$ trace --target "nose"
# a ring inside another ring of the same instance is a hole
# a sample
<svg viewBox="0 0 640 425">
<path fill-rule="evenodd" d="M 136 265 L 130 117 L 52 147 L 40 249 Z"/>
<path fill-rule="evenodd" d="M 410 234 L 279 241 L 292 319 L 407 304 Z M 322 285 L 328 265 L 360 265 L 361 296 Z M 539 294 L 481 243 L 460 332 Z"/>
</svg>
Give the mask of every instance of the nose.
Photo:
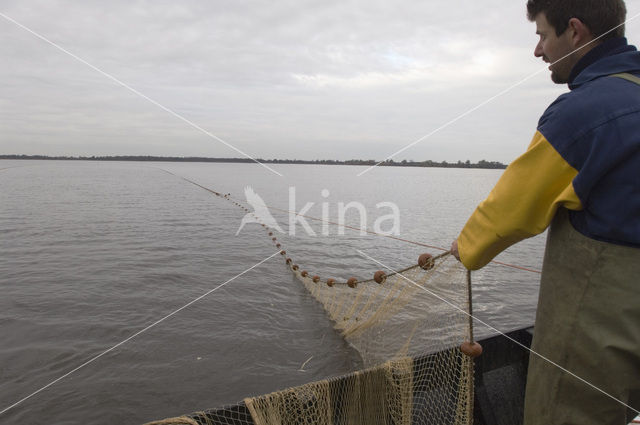
<svg viewBox="0 0 640 425">
<path fill-rule="evenodd" d="M 537 57 L 542 57 L 544 53 L 543 54 L 542 41 L 541 39 L 537 44 L 534 50 L 534 56 Z"/>
</svg>

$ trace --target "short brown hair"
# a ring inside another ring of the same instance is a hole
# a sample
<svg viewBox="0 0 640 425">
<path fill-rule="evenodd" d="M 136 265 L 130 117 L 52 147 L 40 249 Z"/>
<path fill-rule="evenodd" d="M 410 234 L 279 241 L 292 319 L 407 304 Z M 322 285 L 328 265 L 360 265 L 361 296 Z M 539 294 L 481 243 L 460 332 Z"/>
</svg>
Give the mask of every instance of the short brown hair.
<svg viewBox="0 0 640 425">
<path fill-rule="evenodd" d="M 570 18 L 577 18 L 588 27 L 594 37 L 602 36 L 602 40 L 618 37 L 624 37 L 625 31 L 624 23 L 626 18 L 626 8 L 624 0 L 528 0 L 527 5 L 528 19 L 533 22 L 540 13 L 544 13 L 548 21 L 555 29 L 558 36 L 565 32 Z M 617 25 L 619 27 L 612 31 Z"/>
</svg>

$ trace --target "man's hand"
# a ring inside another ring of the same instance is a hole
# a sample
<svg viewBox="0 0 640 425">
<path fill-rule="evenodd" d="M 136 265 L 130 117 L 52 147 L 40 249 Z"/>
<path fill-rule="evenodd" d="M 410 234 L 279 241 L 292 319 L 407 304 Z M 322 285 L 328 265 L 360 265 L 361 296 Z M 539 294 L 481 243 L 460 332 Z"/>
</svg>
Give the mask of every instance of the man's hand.
<svg viewBox="0 0 640 425">
<path fill-rule="evenodd" d="M 451 249 L 450 251 L 453 256 L 458 260 L 460 261 L 460 258 L 458 248 L 458 244 L 457 240 L 454 240 L 451 245 Z"/>
</svg>

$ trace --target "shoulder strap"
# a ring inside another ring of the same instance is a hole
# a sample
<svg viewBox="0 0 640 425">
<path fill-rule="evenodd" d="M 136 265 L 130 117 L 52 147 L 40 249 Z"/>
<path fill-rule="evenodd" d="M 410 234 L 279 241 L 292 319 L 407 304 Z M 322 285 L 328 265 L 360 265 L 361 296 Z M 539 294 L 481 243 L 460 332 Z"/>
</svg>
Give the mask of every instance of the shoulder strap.
<svg viewBox="0 0 640 425">
<path fill-rule="evenodd" d="M 614 77 L 616 77 L 624 79 L 632 82 L 636 84 L 640 85 L 640 78 L 629 73 L 620 73 L 618 74 L 613 74 L 609 76 Z"/>
</svg>

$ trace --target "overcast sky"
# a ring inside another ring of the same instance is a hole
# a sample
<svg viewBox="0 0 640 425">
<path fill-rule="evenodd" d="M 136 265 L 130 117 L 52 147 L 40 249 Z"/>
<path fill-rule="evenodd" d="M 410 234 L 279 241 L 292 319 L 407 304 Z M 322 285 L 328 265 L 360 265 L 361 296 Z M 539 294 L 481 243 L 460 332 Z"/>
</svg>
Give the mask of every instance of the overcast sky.
<svg viewBox="0 0 640 425">
<path fill-rule="evenodd" d="M 122 1 L 0 0 L 0 12 L 250 155 L 263 158 L 314 159 L 376 159 L 381 160 L 538 71 L 542 72 L 395 157 L 399 160 L 495 160 L 509 163 L 527 147 L 541 112 L 567 87 L 551 84 L 546 64 L 532 55 L 537 39 L 534 25 L 525 19 L 525 0 L 385 1 L 242 1 Z M 0 93 L 0 154 L 93 155 L 136 155 L 240 157 L 235 151 L 199 131 L 4 18 L 0 17 Z M 640 43 L 640 17 L 629 24 L 626 33 L 631 42 Z M 640 13 L 640 0 L 626 1 L 630 17 Z"/>
</svg>

